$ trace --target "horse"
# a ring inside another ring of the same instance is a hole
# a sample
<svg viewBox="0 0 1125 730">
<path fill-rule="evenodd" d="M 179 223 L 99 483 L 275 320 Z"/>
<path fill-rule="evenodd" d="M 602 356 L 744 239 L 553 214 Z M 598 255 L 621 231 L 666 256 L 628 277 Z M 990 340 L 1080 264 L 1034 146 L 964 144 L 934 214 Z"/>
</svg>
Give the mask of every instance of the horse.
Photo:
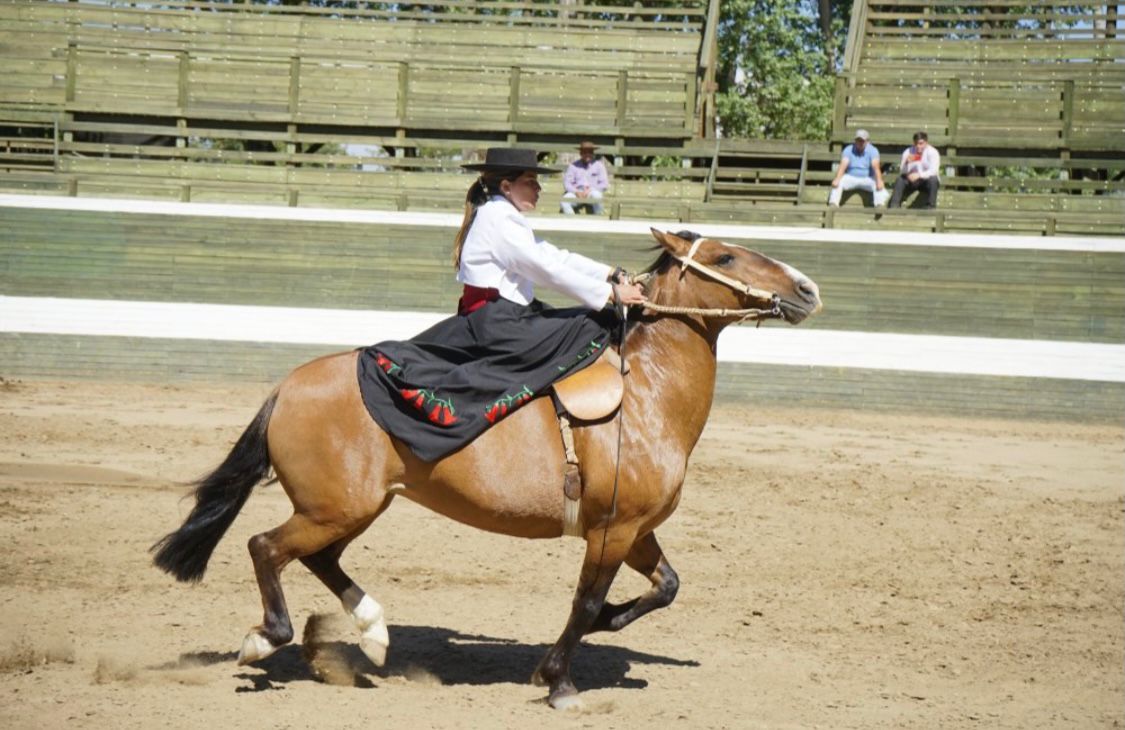
<svg viewBox="0 0 1125 730">
<path fill-rule="evenodd" d="M 292 640 L 294 634 L 280 580 L 282 569 L 297 558 L 337 597 L 360 629 L 360 647 L 377 667 L 384 664 L 389 638 L 382 606 L 343 571 L 339 563 L 342 551 L 401 496 L 447 517 L 479 529 L 522 538 L 557 538 L 563 534 L 565 456 L 556 412 L 550 398 L 536 398 L 497 423 L 467 445 L 434 463 L 425 463 L 376 425 L 362 402 L 357 379 L 357 350 L 322 357 L 298 367 L 280 383 L 236 442 L 224 462 L 195 485 L 195 505 L 181 527 L 153 545 L 154 564 L 181 581 L 200 581 L 213 551 L 256 485 L 274 476 L 292 501 L 293 515 L 277 528 L 252 536 L 248 544 L 264 608 L 263 621 L 246 635 L 239 653 L 239 665 L 261 660 Z M 670 605 L 680 584 L 654 533 L 678 506 L 689 458 L 708 418 L 715 384 L 717 339 L 725 327 L 754 313 L 796 324 L 822 309 L 818 286 L 795 268 L 746 248 L 689 233 L 671 234 L 652 229 L 660 255 L 647 272 L 646 293 L 654 313 L 642 313 L 627 332 L 623 347 L 628 368 L 621 405 L 614 416 L 574 425 L 573 435 L 584 491 L 580 504 L 580 529 L 586 545 L 570 615 L 561 634 L 534 671 L 531 681 L 548 688 L 548 705 L 560 709 L 582 704 L 570 675 L 571 659 L 584 634 L 619 630 L 653 610 Z M 645 576 L 652 585 L 644 594 L 620 604 L 606 602 L 609 587 L 623 564 Z"/>
</svg>

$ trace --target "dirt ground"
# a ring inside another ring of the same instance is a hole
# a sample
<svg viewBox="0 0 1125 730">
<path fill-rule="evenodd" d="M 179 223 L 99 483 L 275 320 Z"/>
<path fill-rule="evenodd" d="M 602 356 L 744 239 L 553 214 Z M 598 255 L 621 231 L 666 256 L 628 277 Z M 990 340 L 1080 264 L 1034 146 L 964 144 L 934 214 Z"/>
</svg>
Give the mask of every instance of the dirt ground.
<svg viewBox="0 0 1125 730">
<path fill-rule="evenodd" d="M 0 728 L 526 728 L 810 728 L 998 728 L 1121 727 L 1125 722 L 1125 434 L 1122 427 L 887 416 L 805 410 L 717 409 L 693 458 L 679 511 L 657 533 L 683 584 L 677 602 L 618 633 L 593 635 L 581 648 L 573 668 L 586 708 L 554 713 L 527 678 L 565 623 L 581 556 L 578 540 L 522 541 L 473 531 L 400 500 L 345 555 L 345 568 L 386 607 L 391 629 L 389 664 L 376 670 L 355 646 L 357 635 L 333 597 L 299 564 L 283 574 L 298 641 L 258 665 L 238 668 L 234 659 L 244 633 L 262 617 L 246 544 L 249 536 L 282 522 L 289 504 L 277 485 L 259 489 L 220 545 L 202 585 L 182 586 L 150 566 L 147 547 L 180 523 L 190 506 L 183 483 L 216 465 L 268 393 L 269 386 L 208 387 L 0 381 Z M 622 573 L 610 598 L 625 599 L 647 587 L 639 575 Z"/>
</svg>

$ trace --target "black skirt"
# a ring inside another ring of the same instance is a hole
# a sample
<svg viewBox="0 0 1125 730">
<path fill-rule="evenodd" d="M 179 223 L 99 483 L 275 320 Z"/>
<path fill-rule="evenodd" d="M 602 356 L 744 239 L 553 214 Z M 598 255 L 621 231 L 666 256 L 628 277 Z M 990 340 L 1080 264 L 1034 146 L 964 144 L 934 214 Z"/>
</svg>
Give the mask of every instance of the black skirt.
<svg viewBox="0 0 1125 730">
<path fill-rule="evenodd" d="M 358 375 L 362 398 L 371 416 L 386 432 L 407 445 L 416 456 L 430 463 L 460 448 L 530 400 L 545 394 L 552 383 L 593 363 L 608 345 L 616 317 L 610 309 L 596 312 L 581 308 L 554 309 L 537 301 L 525 306 L 500 298 L 469 314 L 450 317 L 407 341 L 387 341 L 362 349 L 358 361 Z"/>
</svg>

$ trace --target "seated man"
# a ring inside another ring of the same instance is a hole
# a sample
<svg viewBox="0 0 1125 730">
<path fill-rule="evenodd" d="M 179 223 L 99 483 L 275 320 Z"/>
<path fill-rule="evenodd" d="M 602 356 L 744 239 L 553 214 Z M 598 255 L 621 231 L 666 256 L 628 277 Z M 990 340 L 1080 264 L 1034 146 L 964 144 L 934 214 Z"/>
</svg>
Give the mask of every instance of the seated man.
<svg viewBox="0 0 1125 730">
<path fill-rule="evenodd" d="M 566 214 L 575 214 L 575 206 L 588 206 L 593 214 L 601 214 L 603 210 L 602 202 L 603 196 L 609 185 L 608 175 L 604 163 L 599 159 L 595 159 L 596 145 L 589 141 L 585 141 L 578 147 L 580 158 L 569 165 L 565 173 L 563 182 L 565 192 L 560 205 L 561 211 Z"/>
<path fill-rule="evenodd" d="M 879 152 L 875 146 L 869 143 L 869 134 L 865 129 L 861 129 L 856 132 L 854 143 L 845 147 L 838 168 L 836 175 L 831 184 L 832 188 L 829 199 L 829 206 L 839 206 L 843 193 L 849 190 L 858 189 L 872 193 L 874 206 L 884 206 L 889 196 L 884 188 L 880 164 Z"/>
<path fill-rule="evenodd" d="M 939 177 L 940 156 L 936 148 L 928 144 L 928 134 L 920 130 L 913 135 L 914 145 L 904 150 L 901 162 L 901 173 L 896 182 L 889 207 L 894 208 L 900 207 L 905 194 L 921 190 L 925 191 L 926 199 L 925 208 L 932 209 L 936 207 L 938 189 L 940 184 Z"/>
</svg>

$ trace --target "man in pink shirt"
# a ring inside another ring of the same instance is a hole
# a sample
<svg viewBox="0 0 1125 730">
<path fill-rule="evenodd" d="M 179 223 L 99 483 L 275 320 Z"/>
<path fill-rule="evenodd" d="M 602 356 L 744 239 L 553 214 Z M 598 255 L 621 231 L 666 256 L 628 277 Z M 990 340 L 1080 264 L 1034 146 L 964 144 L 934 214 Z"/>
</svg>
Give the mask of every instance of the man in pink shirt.
<svg viewBox="0 0 1125 730">
<path fill-rule="evenodd" d="M 608 175 L 603 161 L 595 158 L 596 145 L 589 141 L 583 141 L 579 147 L 580 158 L 568 166 L 563 181 L 565 191 L 560 206 L 562 214 L 575 214 L 575 206 L 588 206 L 593 214 L 601 214 L 603 210 L 602 201 L 603 195 L 609 184 Z"/>
<path fill-rule="evenodd" d="M 932 209 L 936 207 L 937 195 L 940 184 L 939 178 L 940 156 L 936 148 L 928 144 L 928 134 L 922 130 L 913 135 L 913 146 L 906 149 L 902 154 L 900 174 L 895 185 L 888 208 L 899 208 L 905 195 L 917 191 L 924 191 L 926 203 L 925 208 Z"/>
</svg>

